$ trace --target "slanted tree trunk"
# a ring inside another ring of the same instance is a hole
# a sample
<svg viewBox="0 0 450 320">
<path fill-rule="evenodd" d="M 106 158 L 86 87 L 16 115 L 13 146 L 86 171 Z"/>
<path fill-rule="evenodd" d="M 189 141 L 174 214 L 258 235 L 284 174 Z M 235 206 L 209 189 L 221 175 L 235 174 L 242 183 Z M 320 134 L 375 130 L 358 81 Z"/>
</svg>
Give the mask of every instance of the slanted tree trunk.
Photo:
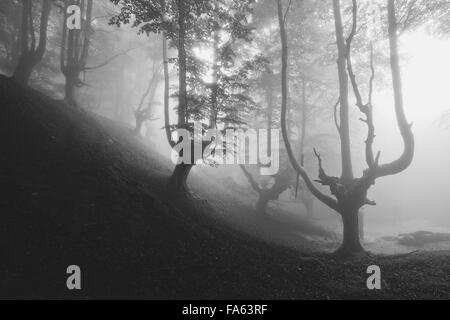
<svg viewBox="0 0 450 320">
<path fill-rule="evenodd" d="M 36 48 L 36 45 L 33 22 L 32 5 L 32 0 L 23 0 L 22 7 L 21 45 L 21 52 L 19 60 L 13 75 L 13 78 L 18 82 L 26 85 L 30 78 L 32 72 L 35 67 L 42 59 L 46 50 L 48 22 L 52 4 L 51 0 L 44 0 L 42 4 L 39 35 L 39 43 Z M 30 36 L 31 38 L 31 44 L 30 41 Z"/>
</svg>

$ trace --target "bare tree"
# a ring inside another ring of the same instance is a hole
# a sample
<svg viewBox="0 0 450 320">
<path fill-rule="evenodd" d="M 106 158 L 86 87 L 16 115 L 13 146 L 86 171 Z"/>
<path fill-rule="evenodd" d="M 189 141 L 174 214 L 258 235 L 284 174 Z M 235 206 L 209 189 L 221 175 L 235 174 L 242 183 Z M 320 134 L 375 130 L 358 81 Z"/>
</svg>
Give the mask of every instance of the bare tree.
<svg viewBox="0 0 450 320">
<path fill-rule="evenodd" d="M 61 70 L 66 79 L 65 90 L 65 100 L 69 105 L 76 106 L 75 93 L 75 88 L 82 86 L 83 82 L 80 78 L 82 72 L 86 70 L 86 64 L 89 52 L 90 42 L 92 32 L 91 27 L 93 0 L 77 0 L 72 3 L 80 6 L 83 23 L 80 30 L 73 29 L 69 31 L 66 24 L 67 16 L 66 8 L 64 8 L 63 33 L 62 38 L 60 60 L 60 64 Z"/>
<path fill-rule="evenodd" d="M 39 30 L 39 41 L 37 42 L 34 28 L 33 13 L 33 5 L 31 0 L 23 0 L 22 3 L 21 26 L 20 39 L 20 57 L 12 78 L 23 84 L 27 84 L 29 80 L 34 67 L 41 61 L 46 50 L 47 38 L 47 33 L 50 11 L 51 13 L 52 0 L 43 0 L 42 5 Z"/>
<path fill-rule="evenodd" d="M 345 255 L 357 253 L 363 251 L 360 239 L 358 223 L 359 211 L 364 205 L 375 205 L 375 202 L 367 199 L 368 191 L 378 178 L 397 174 L 407 169 L 413 160 L 414 152 L 414 138 L 411 127 L 405 116 L 398 53 L 398 35 L 395 5 L 395 0 L 387 0 L 389 41 L 390 47 L 390 61 L 395 102 L 395 109 L 397 121 L 404 144 L 402 155 L 394 161 L 380 166 L 380 151 L 374 156 L 373 147 L 375 127 L 373 122 L 372 105 L 373 81 L 374 77 L 373 54 L 371 54 L 371 67 L 372 73 L 369 86 L 368 102 L 364 104 L 352 67 L 351 58 L 351 45 L 357 30 L 357 1 L 353 0 L 352 20 L 352 27 L 349 37 L 345 39 L 343 33 L 343 26 L 341 13 L 340 0 L 333 0 L 333 7 L 338 55 L 338 68 L 340 95 L 339 102 L 340 107 L 338 128 L 341 144 L 342 175 L 338 177 L 328 176 L 323 167 L 321 155 L 315 150 L 319 166 L 319 178 L 315 181 L 329 188 L 333 196 L 327 195 L 317 188 L 304 168 L 298 162 L 293 153 L 288 134 L 286 122 L 288 91 L 287 75 L 288 63 L 288 49 L 286 29 L 286 19 L 289 8 L 283 9 L 282 0 L 277 0 L 281 42 L 282 46 L 282 132 L 288 154 L 294 168 L 302 177 L 311 193 L 319 200 L 341 215 L 343 223 L 343 242 L 338 252 Z M 366 118 L 361 120 L 367 124 L 368 132 L 366 143 L 366 160 L 368 167 L 360 178 L 355 178 L 353 174 L 351 155 L 349 127 L 349 79 L 357 101 L 357 106 Z"/>
<path fill-rule="evenodd" d="M 142 128 L 143 124 L 148 120 L 150 121 L 157 120 L 157 118 L 152 118 L 152 107 L 154 103 L 154 99 L 160 78 L 161 74 L 161 67 L 158 61 L 154 60 L 152 64 L 152 74 L 148 85 L 146 90 L 142 96 L 139 104 L 134 113 L 136 124 L 135 128 L 133 131 L 133 135 L 140 135 Z M 147 97 L 149 97 L 147 106 L 145 107 L 145 101 Z"/>
<path fill-rule="evenodd" d="M 255 206 L 255 210 L 262 215 L 266 215 L 267 211 L 267 207 L 270 201 L 277 201 L 280 197 L 282 193 L 292 186 L 292 169 L 288 168 L 281 171 L 277 174 L 273 176 L 274 181 L 273 185 L 269 188 L 261 188 L 255 179 L 245 166 L 241 164 L 241 168 L 244 174 L 247 178 L 254 191 L 258 194 L 258 199 Z"/>
</svg>

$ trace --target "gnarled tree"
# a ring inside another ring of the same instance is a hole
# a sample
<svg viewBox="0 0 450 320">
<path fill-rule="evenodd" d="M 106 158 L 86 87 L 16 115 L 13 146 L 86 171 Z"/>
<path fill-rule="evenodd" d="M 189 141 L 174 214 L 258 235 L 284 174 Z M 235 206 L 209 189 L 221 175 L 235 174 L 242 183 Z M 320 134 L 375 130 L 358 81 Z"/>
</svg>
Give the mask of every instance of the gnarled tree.
<svg viewBox="0 0 450 320">
<path fill-rule="evenodd" d="M 61 44 L 60 63 L 61 70 L 64 75 L 66 80 L 65 87 L 65 99 L 68 104 L 73 106 L 77 105 L 75 98 L 75 91 L 77 87 L 81 87 L 83 84 L 81 77 L 82 72 L 87 70 L 86 66 L 90 45 L 90 41 L 92 33 L 91 24 L 93 4 L 93 0 L 76 0 L 72 1 L 65 1 L 62 40 Z M 68 29 L 66 22 L 68 16 L 67 11 L 67 7 L 71 5 L 76 5 L 80 7 L 82 20 L 81 29 Z"/>
<path fill-rule="evenodd" d="M 33 14 L 33 4 L 31 0 L 23 0 L 22 3 L 21 24 L 20 39 L 20 56 L 12 78 L 23 84 L 27 84 L 28 82 L 34 67 L 42 60 L 46 49 L 47 41 L 47 33 L 49 18 L 53 0 L 43 0 L 40 19 L 39 34 L 39 39 L 37 42 L 35 32 Z"/>
<path fill-rule="evenodd" d="M 351 57 L 351 45 L 357 31 L 357 0 L 352 0 L 352 26 L 350 34 L 346 40 L 344 36 L 340 0 L 333 0 L 333 8 L 335 23 L 336 40 L 338 52 L 338 68 L 340 95 L 339 102 L 340 107 L 338 128 L 341 144 L 342 175 L 338 177 L 328 176 L 323 168 L 322 159 L 319 153 L 315 151 L 319 166 L 319 178 L 315 181 L 330 189 L 332 196 L 325 194 L 315 185 L 304 168 L 297 162 L 290 143 L 286 123 L 288 92 L 287 72 L 288 66 L 288 46 L 286 28 L 286 20 L 289 8 L 283 9 L 282 0 L 277 0 L 279 25 L 282 48 L 282 132 L 288 154 L 294 168 L 300 174 L 308 188 L 317 199 L 341 215 L 343 223 L 343 242 L 338 252 L 345 255 L 357 253 L 363 251 L 360 239 L 358 224 L 359 210 L 366 205 L 376 205 L 373 201 L 367 199 L 368 191 L 378 178 L 397 174 L 407 169 L 413 160 L 414 152 L 414 138 L 411 128 L 411 124 L 407 122 L 404 109 L 398 51 L 398 29 L 395 5 L 395 0 L 387 0 L 388 18 L 388 28 L 390 52 L 390 63 L 397 121 L 403 141 L 403 152 L 399 158 L 389 163 L 380 164 L 380 151 L 374 157 L 373 144 L 375 136 L 375 129 L 372 112 L 372 98 L 374 73 L 373 56 L 371 58 L 371 66 L 372 74 L 370 78 L 368 101 L 364 103 L 353 71 Z M 367 168 L 361 177 L 355 178 L 353 173 L 350 144 L 349 97 L 349 81 L 353 90 L 357 101 L 356 105 L 365 116 L 362 120 L 367 124 L 368 132 L 366 143 L 366 156 Z"/>
</svg>

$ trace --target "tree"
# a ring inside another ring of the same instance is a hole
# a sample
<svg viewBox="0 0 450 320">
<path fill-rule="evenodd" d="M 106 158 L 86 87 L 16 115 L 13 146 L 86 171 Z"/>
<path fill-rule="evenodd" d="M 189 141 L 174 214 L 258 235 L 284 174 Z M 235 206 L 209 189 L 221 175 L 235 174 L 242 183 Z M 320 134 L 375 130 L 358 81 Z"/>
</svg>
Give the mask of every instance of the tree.
<svg viewBox="0 0 450 320">
<path fill-rule="evenodd" d="M 239 10 L 239 1 L 208 1 L 204 0 L 198 1 L 175 0 L 171 1 L 154 0 L 148 1 L 112 0 L 113 3 L 121 5 L 121 12 L 110 22 L 119 26 L 123 23 L 130 23 L 132 15 L 134 17 L 133 26 L 138 27 L 141 33 L 162 33 L 163 39 L 164 81 L 165 85 L 164 102 L 165 124 L 167 139 L 172 148 L 178 143 L 182 142 L 181 136 L 176 142 L 172 138 L 172 130 L 177 128 L 192 131 L 193 127 L 189 120 L 203 120 L 207 110 L 216 110 L 213 112 L 207 112 L 208 115 L 217 114 L 217 108 L 212 106 L 209 99 L 205 98 L 204 92 L 195 85 L 201 83 L 197 72 L 199 65 L 193 54 L 193 44 L 206 40 L 205 29 L 198 27 L 199 23 L 212 22 L 219 9 L 216 3 L 235 4 Z M 178 120 L 176 125 L 170 125 L 169 116 L 169 94 L 168 65 L 169 61 L 167 54 L 168 42 L 176 48 L 178 52 L 176 63 L 178 70 L 178 92 L 174 95 L 178 101 Z M 190 163 L 180 163 L 176 165 L 169 182 L 170 187 L 177 192 L 187 193 L 187 178 L 197 159 L 191 159 Z M 212 87 L 218 101 L 219 97 L 218 91 Z M 203 149 L 210 143 L 202 145 Z M 196 92 L 197 88 L 201 92 Z M 183 155 L 181 150 L 180 157 Z"/>
<path fill-rule="evenodd" d="M 165 88 L 164 100 L 166 129 L 168 141 L 172 148 L 175 146 L 176 142 L 172 140 L 169 123 L 168 114 L 169 116 L 168 74 L 167 39 L 171 40 L 178 50 L 178 60 L 177 58 L 179 72 L 178 119 L 177 127 L 183 129 L 187 128 L 187 93 L 186 84 L 187 62 L 185 43 L 186 37 L 186 28 L 193 25 L 193 18 L 190 13 L 197 8 L 201 13 L 204 1 L 197 2 L 176 0 L 176 1 L 153 0 L 149 1 L 111 0 L 115 5 L 121 5 L 121 13 L 111 19 L 111 23 L 119 26 L 123 23 L 129 23 L 132 15 L 135 20 L 132 25 L 139 28 L 140 33 L 163 33 L 163 54 L 164 66 Z M 186 191 L 187 187 L 186 185 L 187 177 L 192 168 L 192 164 L 181 163 L 176 166 L 170 180 L 170 184 L 175 191 Z"/>
<path fill-rule="evenodd" d="M 315 150 L 319 166 L 319 178 L 315 181 L 322 185 L 328 187 L 334 197 L 328 196 L 315 186 L 305 169 L 298 163 L 292 150 L 287 130 L 286 121 L 288 90 L 287 72 L 288 68 L 288 46 L 286 28 L 286 20 L 289 8 L 283 9 L 282 0 L 277 0 L 280 35 L 282 46 L 282 117 L 282 129 L 283 137 L 290 160 L 295 169 L 302 177 L 308 188 L 316 198 L 341 215 L 344 229 L 343 242 L 338 252 L 345 255 L 357 253 L 363 251 L 360 240 L 358 222 L 359 210 L 366 205 L 376 205 L 373 201 L 367 200 L 367 192 L 378 178 L 397 174 L 407 169 L 413 160 L 414 152 L 414 138 L 411 128 L 411 124 L 407 122 L 404 110 L 398 51 L 398 27 L 394 0 L 387 0 L 388 16 L 388 27 L 391 71 L 397 121 L 404 143 L 404 148 L 401 156 L 394 161 L 380 166 L 380 152 L 375 157 L 373 152 L 374 130 L 372 111 L 372 95 L 374 74 L 373 55 L 371 61 L 372 74 L 370 78 L 368 103 L 364 104 L 352 67 L 351 52 L 351 45 L 357 31 L 357 13 L 358 9 L 356 0 L 352 0 L 352 25 L 351 32 L 348 38 L 344 39 L 340 0 L 333 0 L 333 10 L 335 21 L 335 29 L 338 54 L 338 69 L 340 94 L 339 101 L 340 108 L 339 119 L 339 133 L 341 144 L 342 176 L 338 177 L 328 176 L 323 168 L 321 155 Z M 366 143 L 366 160 L 368 167 L 360 178 L 355 178 L 352 170 L 349 127 L 349 84 L 350 80 L 357 102 L 358 109 L 367 117 L 363 121 L 367 124 L 368 132 Z"/>
<path fill-rule="evenodd" d="M 68 104 L 72 106 L 78 106 L 75 97 L 75 89 L 83 85 L 83 80 L 81 79 L 81 75 L 86 69 L 86 63 L 88 57 L 92 32 L 91 25 L 93 4 L 93 0 L 66 0 L 64 8 L 63 31 L 61 43 L 60 64 L 61 70 L 66 79 L 65 86 L 65 99 Z M 81 29 L 68 29 L 66 22 L 68 17 L 67 10 L 68 6 L 72 4 L 79 6 L 82 18 Z"/>
<path fill-rule="evenodd" d="M 2 65 L 7 70 L 13 72 L 18 60 L 20 53 L 20 26 L 21 4 L 17 1 L 5 1 L 0 4 L 0 42 L 3 47 L 3 58 Z"/>
<path fill-rule="evenodd" d="M 148 120 L 157 120 L 152 118 L 152 107 L 154 103 L 154 99 L 158 85 L 161 75 L 160 64 L 157 60 L 153 60 L 152 65 L 152 72 L 150 80 L 147 88 L 145 92 L 142 96 L 139 104 L 134 113 L 136 124 L 133 134 L 140 135 L 143 124 Z M 145 101 L 148 96 L 148 105 L 145 108 L 144 105 Z"/>
<path fill-rule="evenodd" d="M 42 5 L 39 32 L 39 40 L 37 44 L 34 27 L 33 10 L 33 4 L 31 0 L 23 0 L 22 3 L 21 26 L 20 37 L 20 57 L 12 78 L 23 84 L 27 84 L 34 68 L 42 59 L 46 50 L 47 40 L 47 30 L 52 4 L 52 0 L 42 0 Z"/>
<path fill-rule="evenodd" d="M 252 0 L 241 1 L 231 0 L 218 0 L 209 2 L 207 6 L 202 7 L 202 14 L 198 16 L 195 24 L 190 28 L 192 36 L 187 38 L 186 43 L 187 62 L 186 69 L 186 122 L 188 129 L 192 131 L 191 121 L 197 121 L 208 122 L 209 129 L 216 129 L 220 126 L 227 128 L 241 126 L 244 122 L 242 116 L 250 111 L 255 106 L 249 94 L 248 80 L 252 71 L 259 65 L 258 57 L 246 60 L 237 58 L 236 48 L 242 47 L 242 42 L 247 43 L 251 41 L 250 36 L 251 32 L 248 17 L 251 13 Z M 211 61 L 204 61 L 196 57 L 195 50 L 199 47 L 211 48 L 212 56 Z M 185 175 L 181 175 L 181 181 L 182 190 L 185 191 Z M 203 142 L 202 147 L 204 151 L 212 142 Z M 177 189 L 177 175 L 173 175 L 171 181 L 175 181 L 175 189 Z M 196 163 L 198 159 L 192 159 L 192 163 Z M 181 95 L 180 91 L 175 95 Z"/>
<path fill-rule="evenodd" d="M 328 150 L 331 149 L 324 143 L 329 134 L 324 133 L 323 118 L 328 117 L 326 110 L 329 102 L 329 93 L 332 82 L 327 80 L 327 73 L 320 70 L 325 53 L 323 49 L 316 45 L 318 37 L 328 37 L 328 31 L 320 28 L 316 22 L 312 23 L 306 19 L 318 5 L 314 3 L 310 3 L 301 10 L 291 11 L 292 21 L 290 28 L 292 33 L 293 49 L 296 53 L 296 59 L 290 62 L 290 71 L 288 75 L 290 86 L 294 88 L 296 94 L 289 97 L 291 106 L 296 106 L 289 108 L 289 135 L 291 139 L 295 139 L 295 147 L 298 160 L 303 164 L 313 159 L 314 155 L 306 150 L 312 144 L 319 144 Z M 252 77 L 250 85 L 252 94 L 258 106 L 249 118 L 254 119 L 251 123 L 252 127 L 261 127 L 267 129 L 267 150 L 271 154 L 271 132 L 273 128 L 280 128 L 279 113 L 275 106 L 281 98 L 281 94 L 279 86 L 280 72 L 276 72 L 282 48 L 278 45 L 278 30 L 272 27 L 278 24 L 277 16 L 273 9 L 274 1 L 261 1 L 255 9 L 255 17 L 254 22 L 255 30 L 252 45 L 263 55 L 260 59 L 262 64 L 257 70 L 256 77 Z M 293 187 L 294 201 L 302 203 L 309 218 L 313 217 L 314 207 L 314 198 L 306 187 L 295 173 L 286 154 L 286 150 L 282 147 L 279 151 L 280 157 L 280 171 L 269 179 L 251 173 L 247 167 L 241 166 L 244 173 L 253 189 L 258 195 L 256 206 L 258 212 L 265 213 L 268 202 L 278 200 L 281 194 Z"/>
</svg>

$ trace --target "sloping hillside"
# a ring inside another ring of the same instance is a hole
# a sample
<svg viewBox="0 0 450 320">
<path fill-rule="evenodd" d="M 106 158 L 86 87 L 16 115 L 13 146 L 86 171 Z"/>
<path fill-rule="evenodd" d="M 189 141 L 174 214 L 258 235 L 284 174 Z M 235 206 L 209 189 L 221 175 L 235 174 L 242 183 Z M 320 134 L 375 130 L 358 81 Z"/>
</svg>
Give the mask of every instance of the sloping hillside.
<svg viewBox="0 0 450 320">
<path fill-rule="evenodd" d="M 128 130 L 107 120 L 80 110 L 73 110 L 61 102 L 53 101 L 32 90 L 24 88 L 0 75 L 0 144 L 1 148 L 0 195 L 0 297 L 21 298 L 186 298 L 194 299 L 291 298 L 405 298 L 428 297 L 449 298 L 450 262 L 446 253 L 420 254 L 394 258 L 367 256 L 357 260 L 344 262 L 323 254 L 304 253 L 258 240 L 232 228 L 210 213 L 217 209 L 205 202 L 174 199 L 166 189 L 165 183 L 172 167 L 129 134 Z M 385 290 L 373 292 L 366 289 L 366 267 L 371 264 L 378 264 L 387 270 L 383 275 Z M 73 292 L 66 290 L 66 267 L 73 264 L 80 265 L 82 272 L 82 291 Z"/>
</svg>

